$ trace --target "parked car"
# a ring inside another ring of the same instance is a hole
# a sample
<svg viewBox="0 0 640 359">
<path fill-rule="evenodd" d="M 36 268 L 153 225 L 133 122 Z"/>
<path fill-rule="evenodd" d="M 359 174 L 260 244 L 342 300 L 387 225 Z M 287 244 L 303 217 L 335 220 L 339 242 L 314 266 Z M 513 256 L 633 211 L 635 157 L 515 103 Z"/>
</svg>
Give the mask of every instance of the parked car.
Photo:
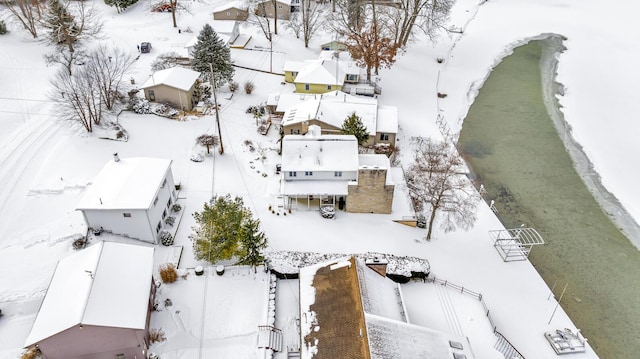
<svg viewBox="0 0 640 359">
<path fill-rule="evenodd" d="M 140 45 L 140 52 L 143 53 L 148 53 L 151 51 L 152 47 L 151 43 L 147 42 L 142 42 Z"/>
</svg>

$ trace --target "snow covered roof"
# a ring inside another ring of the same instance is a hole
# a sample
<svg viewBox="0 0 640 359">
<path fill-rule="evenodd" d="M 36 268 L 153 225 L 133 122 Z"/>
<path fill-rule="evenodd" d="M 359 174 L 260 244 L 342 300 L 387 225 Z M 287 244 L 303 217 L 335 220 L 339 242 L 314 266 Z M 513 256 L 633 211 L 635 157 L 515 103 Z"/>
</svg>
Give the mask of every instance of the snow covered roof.
<svg viewBox="0 0 640 359">
<path fill-rule="evenodd" d="M 219 12 L 227 10 L 231 8 L 236 8 L 242 10 L 248 10 L 248 5 L 246 2 L 242 1 L 232 1 L 228 2 L 225 2 L 224 4 L 214 8 L 213 10 L 214 14 L 215 12 Z"/>
<path fill-rule="evenodd" d="M 304 67 L 313 63 L 319 63 L 319 60 L 293 61 L 289 60 L 284 63 L 283 67 L 283 71 L 288 72 L 298 72 L 304 68 Z"/>
<path fill-rule="evenodd" d="M 345 78 L 345 72 L 336 61 L 322 60 L 318 62 L 310 62 L 301 69 L 300 69 L 294 81 L 296 83 L 322 84 L 333 85 L 343 85 Z"/>
<path fill-rule="evenodd" d="M 147 88 L 159 85 L 164 85 L 187 91 L 191 88 L 200 75 L 199 72 L 177 66 L 174 67 L 158 71 L 152 74 L 142 87 L 143 88 Z"/>
<path fill-rule="evenodd" d="M 216 20 L 212 22 L 211 26 L 218 35 L 223 34 L 230 34 L 239 26 L 239 22 L 235 20 Z"/>
<path fill-rule="evenodd" d="M 386 155 L 382 154 L 358 154 L 359 169 L 387 169 L 386 178 L 386 184 L 393 184 L 392 175 L 390 171 L 391 167 L 389 159 Z"/>
<path fill-rule="evenodd" d="M 354 96 L 340 91 L 332 91 L 320 95 L 316 94 L 310 95 L 293 94 L 289 95 L 281 94 L 276 110 L 277 112 L 284 111 L 282 123 L 285 126 L 310 120 L 311 119 L 316 119 L 336 128 L 341 128 L 346 118 L 354 112 L 360 117 L 363 124 L 367 129 L 370 135 L 375 135 L 378 112 L 377 105 L 377 99 L 373 98 L 358 96 Z"/>
<path fill-rule="evenodd" d="M 25 346 L 30 346 L 76 325 L 89 325 L 141 329 L 145 328 L 153 271 L 153 260 L 154 248 L 111 242 L 101 242 L 64 258 L 59 261 L 33 326 L 25 342 Z"/>
<path fill-rule="evenodd" d="M 358 167 L 358 156 L 357 139 L 352 135 L 322 135 L 318 136 L 308 135 L 287 135 L 283 137 L 282 152 L 282 166 L 281 168 L 283 172 L 294 171 L 357 171 Z"/>
<path fill-rule="evenodd" d="M 398 132 L 398 108 L 395 106 L 379 106 L 376 125 L 377 127 L 376 131 L 380 133 L 392 133 L 394 134 Z"/>
<path fill-rule="evenodd" d="M 146 209 L 150 207 L 155 198 L 158 189 L 162 186 L 166 175 L 170 168 L 172 161 L 167 159 L 163 159 L 136 157 L 138 158 L 123 158 L 118 161 L 109 160 L 95 178 L 75 209 Z"/>
</svg>

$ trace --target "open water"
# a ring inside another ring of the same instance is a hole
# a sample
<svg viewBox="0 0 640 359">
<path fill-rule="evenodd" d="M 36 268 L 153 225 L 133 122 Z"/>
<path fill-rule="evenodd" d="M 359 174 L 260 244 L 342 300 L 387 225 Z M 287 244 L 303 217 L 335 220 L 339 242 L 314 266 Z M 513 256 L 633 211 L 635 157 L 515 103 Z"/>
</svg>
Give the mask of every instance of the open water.
<svg viewBox="0 0 640 359">
<path fill-rule="evenodd" d="M 594 197 L 601 187 L 597 178 L 586 176 L 574 154 L 581 150 L 567 144 L 567 125 L 553 116 L 562 113 L 556 108 L 550 110 L 547 105 L 557 106 L 555 99 L 549 101 L 549 83 L 543 79 L 555 76 L 554 52 L 562 49 L 560 38 L 552 38 L 545 40 L 536 40 L 517 48 L 495 68 L 483 86 L 465 118 L 459 140 L 459 145 L 478 182 L 483 184 L 487 192 L 486 201 L 494 200 L 500 219 L 506 228 L 533 227 L 541 233 L 546 243 L 533 248 L 529 259 L 550 287 L 556 286 L 554 292 L 558 299 L 562 288 L 568 283 L 567 291 L 561 301 L 562 306 L 601 358 L 638 358 L 640 350 L 640 252 L 623 232 L 631 235 L 637 226 L 634 221 L 616 220 L 615 224 L 603 208 L 610 213 L 602 198 L 617 202 L 608 192 L 599 196 L 600 204 Z M 561 86 L 552 82 L 553 90 L 562 90 Z"/>
</svg>

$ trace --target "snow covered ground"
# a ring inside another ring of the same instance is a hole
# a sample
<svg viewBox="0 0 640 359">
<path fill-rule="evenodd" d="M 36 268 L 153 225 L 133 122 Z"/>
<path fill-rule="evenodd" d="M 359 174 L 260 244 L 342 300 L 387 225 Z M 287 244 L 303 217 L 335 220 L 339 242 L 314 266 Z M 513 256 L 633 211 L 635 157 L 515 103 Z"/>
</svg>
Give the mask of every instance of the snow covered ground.
<svg viewBox="0 0 640 359">
<path fill-rule="evenodd" d="M 322 219 L 315 211 L 298 211 L 286 216 L 276 216 L 267 210 L 277 194 L 278 184 L 273 169 L 278 160 L 275 134 L 260 136 L 245 108 L 265 101 L 269 92 L 292 92 L 292 85 L 281 85 L 281 76 L 237 69 L 235 79 L 239 84 L 252 80 L 257 87 L 253 95 L 221 93 L 224 155 L 208 156 L 202 164 L 188 161 L 197 135 L 215 130 L 213 115 L 181 122 L 145 115 L 123 113 L 118 120 L 130 133 L 129 143 L 103 140 L 78 132 L 52 120 L 55 108 L 46 96 L 54 69 L 45 67 L 42 57 L 45 47 L 14 27 L 9 35 L 0 36 L 0 125 L 0 274 L 0 358 L 15 358 L 21 350 L 58 259 L 70 254 L 72 237 L 87 231 L 74 209 L 83 191 L 114 151 L 122 157 L 146 156 L 172 158 L 174 177 L 183 186 L 180 195 L 186 210 L 175 239 L 185 247 L 180 267 L 191 268 L 201 263 L 194 261 L 188 237 L 195 222 L 190 215 L 214 194 L 240 195 L 261 221 L 270 241 L 270 250 L 291 250 L 350 253 L 379 252 L 428 258 L 434 275 L 483 294 L 497 328 L 528 358 L 555 358 L 555 354 L 543 338 L 544 331 L 575 327 L 560 309 L 548 323 L 556 304 L 544 282 L 528 262 L 504 263 L 493 248 L 487 230 L 503 228 L 487 206 L 481 206 L 477 225 L 470 232 L 437 233 L 431 242 L 424 241 L 424 231 L 391 222 L 411 213 L 399 170 L 394 172 L 396 191 L 392 215 L 338 214 L 335 220 Z M 515 45 L 546 32 L 565 35 L 567 50 L 560 57 L 558 80 L 566 87 L 560 99 L 565 117 L 608 189 L 616 195 L 636 221 L 640 218 L 640 188 L 634 184 L 635 171 L 627 158 L 640 152 L 640 144 L 635 140 L 640 124 L 631 120 L 639 114 L 633 96 L 640 76 L 635 68 L 640 56 L 635 50 L 635 16 L 640 5 L 624 0 L 606 4 L 593 0 L 559 3 L 554 0 L 492 0 L 488 1 L 459 0 L 453 9 L 451 25 L 465 30 L 464 35 L 444 35 L 436 46 L 420 40 L 413 44 L 392 69 L 382 71 L 380 104 L 398 106 L 401 129 L 399 147 L 404 148 L 411 136 L 440 136 L 435 121 L 441 113 L 454 131 L 458 130 L 473 98 L 490 71 Z M 170 14 L 149 12 L 151 2 L 143 0 L 122 14 L 95 1 L 105 20 L 106 43 L 136 52 L 136 43 L 150 40 L 154 48 L 150 54 L 142 54 L 131 74 L 139 85 L 149 77 L 151 60 L 165 51 L 180 51 L 223 1 L 206 0 L 185 2 L 191 11 L 178 16 L 179 31 L 171 26 Z M 233 308 L 222 291 L 209 292 L 202 277 L 194 277 L 163 288 L 163 294 L 171 297 L 174 309 L 153 314 L 152 325 L 165 328 L 170 340 L 154 348 L 164 358 L 192 358 L 202 348 L 213 348 L 222 337 L 217 326 L 230 320 L 222 316 L 211 322 L 201 321 L 202 315 L 222 315 L 215 308 Z M 316 59 L 320 44 L 332 38 L 316 38 L 309 49 L 282 27 L 274 42 L 273 69 L 278 72 L 285 60 Z M 235 64 L 269 70 L 269 52 L 233 49 Z M 430 315 L 422 306 L 421 296 L 433 298 L 433 289 L 416 290 L 412 284 L 406 292 L 415 322 Z M 237 336 L 260 323 L 259 314 L 245 310 L 235 317 Z M 246 296 L 264 279 L 246 273 L 247 286 L 226 285 Z M 463 303 L 457 319 L 464 324 L 482 320 Z M 253 35 L 250 45 L 266 47 L 267 42 L 257 30 L 245 25 L 241 30 Z M 295 283 L 284 286 L 293 295 L 279 303 L 292 303 L 277 312 L 286 313 L 295 305 Z M 295 315 L 279 317 L 276 322 L 292 329 Z M 220 301 L 202 305 L 203 293 Z M 590 350 L 574 358 L 592 358 L 597 356 Z M 448 324 L 442 318 L 432 317 L 444 330 Z M 252 141 L 258 150 L 251 152 L 244 141 Z M 233 355 L 248 350 L 255 350 L 239 345 Z M 437 91 L 449 94 L 437 103 Z M 443 65 L 434 60 L 439 57 L 446 58 Z"/>
</svg>

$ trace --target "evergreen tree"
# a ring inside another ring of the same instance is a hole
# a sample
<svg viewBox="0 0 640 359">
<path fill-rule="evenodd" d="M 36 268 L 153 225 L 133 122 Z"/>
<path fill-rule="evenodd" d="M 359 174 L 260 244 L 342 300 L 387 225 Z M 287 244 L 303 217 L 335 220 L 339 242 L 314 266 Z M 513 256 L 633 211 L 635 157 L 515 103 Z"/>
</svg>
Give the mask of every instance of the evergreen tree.
<svg viewBox="0 0 640 359">
<path fill-rule="evenodd" d="M 136 3 L 139 0 L 104 0 L 105 4 L 109 6 L 115 6 L 118 13 L 122 12 L 128 8 L 130 6 Z"/>
<path fill-rule="evenodd" d="M 361 118 L 354 112 L 344 121 L 341 130 L 342 134 L 350 135 L 354 135 L 356 137 L 359 146 L 364 146 L 368 142 L 369 138 L 369 134 L 367 129 L 362 122 Z"/>
<path fill-rule="evenodd" d="M 204 75 L 206 79 L 210 79 L 211 73 L 212 69 L 215 76 L 215 83 L 217 88 L 232 80 L 234 73 L 234 69 L 231 64 L 230 51 L 217 34 L 209 24 L 205 24 L 198 36 L 198 43 L 194 46 L 193 55 L 192 68 L 196 71 L 200 72 Z"/>
<path fill-rule="evenodd" d="M 68 10 L 68 4 L 63 4 L 58 0 L 49 0 L 44 17 L 44 26 L 47 30 L 49 42 L 55 45 L 65 44 L 68 48 L 70 53 L 74 51 L 73 44 L 76 40 L 78 36 L 78 28 L 74 17 Z"/>
<path fill-rule="evenodd" d="M 267 240 L 263 232 L 259 231 L 259 221 L 253 219 L 250 210 L 245 208 L 242 198 L 238 197 L 233 198 L 229 195 L 214 197 L 209 203 L 205 203 L 202 212 L 192 214 L 198 225 L 193 228 L 195 232 L 192 236 L 194 256 L 198 260 L 206 260 L 213 264 L 220 260 L 238 259 L 238 263 L 255 265 L 262 261 L 260 251 L 267 247 Z"/>
</svg>

